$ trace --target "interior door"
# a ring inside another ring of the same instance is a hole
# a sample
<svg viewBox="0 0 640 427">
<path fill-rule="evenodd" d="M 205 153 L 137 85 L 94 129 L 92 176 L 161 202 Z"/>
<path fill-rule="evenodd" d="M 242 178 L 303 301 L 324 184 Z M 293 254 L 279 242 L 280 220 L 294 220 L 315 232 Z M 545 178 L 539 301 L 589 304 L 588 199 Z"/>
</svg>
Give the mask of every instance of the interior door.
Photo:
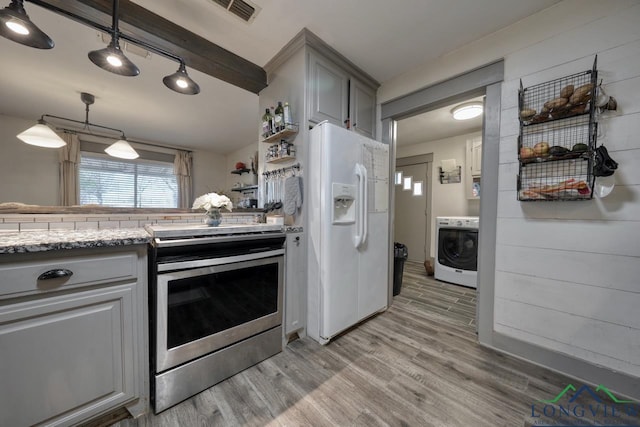
<svg viewBox="0 0 640 427">
<path fill-rule="evenodd" d="M 427 163 L 413 164 L 415 165 L 400 166 L 396 167 L 396 171 L 402 171 L 403 178 L 411 177 L 412 181 L 411 190 L 403 190 L 403 185 L 397 185 L 395 193 L 395 211 L 394 240 L 407 246 L 408 252 L 408 260 L 423 263 L 428 256 L 427 227 L 428 222 L 427 213 Z M 422 195 L 413 195 L 413 183 L 422 181 Z"/>
</svg>

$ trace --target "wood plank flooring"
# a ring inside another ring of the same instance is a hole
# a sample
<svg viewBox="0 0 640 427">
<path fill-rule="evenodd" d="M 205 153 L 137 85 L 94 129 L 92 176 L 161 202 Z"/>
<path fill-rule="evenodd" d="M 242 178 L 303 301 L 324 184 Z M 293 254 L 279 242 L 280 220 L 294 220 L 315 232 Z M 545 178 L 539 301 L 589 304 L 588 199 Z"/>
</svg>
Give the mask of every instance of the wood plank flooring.
<svg viewBox="0 0 640 427">
<path fill-rule="evenodd" d="M 325 347 L 307 338 L 291 342 L 283 352 L 227 380 L 156 416 L 151 414 L 140 419 L 120 421 L 117 427 L 204 426 L 397 426 L 542 426 L 544 418 L 531 418 L 531 405 L 539 400 L 553 398 L 568 384 L 582 385 L 579 381 L 479 346 L 475 334 L 475 290 L 440 282 L 426 276 L 423 265 L 406 262 L 401 294 L 397 296 L 391 308 L 335 339 Z"/>
</svg>

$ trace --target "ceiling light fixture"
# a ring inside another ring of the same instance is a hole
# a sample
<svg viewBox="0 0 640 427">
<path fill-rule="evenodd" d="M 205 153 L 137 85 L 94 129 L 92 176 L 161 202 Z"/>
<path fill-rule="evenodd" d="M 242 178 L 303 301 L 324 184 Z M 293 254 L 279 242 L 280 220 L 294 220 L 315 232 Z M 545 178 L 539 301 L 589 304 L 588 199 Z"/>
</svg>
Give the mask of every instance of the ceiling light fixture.
<svg viewBox="0 0 640 427">
<path fill-rule="evenodd" d="M 177 92 L 191 95 L 198 94 L 200 91 L 199 85 L 188 76 L 185 66 L 182 61 L 178 70 L 173 74 L 164 77 L 163 82 L 167 87 Z"/>
<path fill-rule="evenodd" d="M 23 0 L 12 0 L 10 5 L 0 11 L 0 35 L 15 42 L 28 46 L 41 49 L 50 49 L 54 47 L 54 41 L 32 22 L 24 9 Z"/>
<path fill-rule="evenodd" d="M 38 120 L 37 124 L 17 135 L 18 138 L 27 144 L 48 148 L 58 148 L 66 145 L 66 142 L 58 135 L 55 132 L 44 120 L 44 116 Z"/>
<path fill-rule="evenodd" d="M 111 39 L 109 45 L 105 48 L 89 52 L 88 57 L 94 64 L 107 71 L 124 76 L 136 76 L 140 74 L 139 68 L 130 60 L 126 57 L 120 46 L 119 41 L 123 40 L 180 63 L 178 71 L 164 78 L 163 82 L 169 88 L 181 94 L 196 94 L 200 92 L 199 85 L 188 76 L 183 58 L 156 46 L 119 32 L 119 0 L 112 0 L 112 26 L 109 27 L 60 8 L 42 0 L 29 0 L 30 2 L 110 35 Z M 23 0 L 12 0 L 11 5 L 0 11 L 0 22 L 4 23 L 0 29 L 0 34 L 14 41 L 34 47 L 47 48 L 43 43 L 35 44 L 26 43 L 18 34 L 10 30 L 6 23 L 11 21 L 11 25 L 20 31 L 24 31 L 18 24 L 22 22 L 27 22 L 33 27 L 23 26 L 34 33 L 39 32 L 50 42 L 49 49 L 55 45 L 52 40 L 31 23 L 22 6 Z"/>
<path fill-rule="evenodd" d="M 57 116 L 45 114 L 41 116 L 36 125 L 17 135 L 19 139 L 28 144 L 44 147 L 53 148 L 58 148 L 67 144 L 55 133 L 50 124 L 45 121 L 45 117 L 58 120 L 62 120 L 83 125 L 81 130 L 60 126 L 54 126 L 58 129 L 69 132 L 94 135 L 90 128 L 96 128 L 105 129 L 109 131 L 120 133 L 119 139 L 104 150 L 111 156 L 126 159 L 134 159 L 139 157 L 138 153 L 133 149 L 127 141 L 123 131 L 115 128 L 94 124 L 89 122 L 89 106 L 95 102 L 95 96 L 89 93 L 81 92 L 81 100 L 85 105 L 85 118 L 84 122 Z"/>
<path fill-rule="evenodd" d="M 461 104 L 452 109 L 451 112 L 455 120 L 466 120 L 474 118 L 480 116 L 483 112 L 483 103 L 475 101 Z"/>
<path fill-rule="evenodd" d="M 119 0 L 113 0 L 112 22 L 112 26 L 110 30 L 111 40 L 108 47 L 102 49 L 89 52 L 88 57 L 97 66 L 105 70 L 119 75 L 128 76 L 136 76 L 140 74 L 139 68 L 125 56 L 120 47 L 119 42 L 120 33 L 118 23 L 118 18 Z"/>
</svg>

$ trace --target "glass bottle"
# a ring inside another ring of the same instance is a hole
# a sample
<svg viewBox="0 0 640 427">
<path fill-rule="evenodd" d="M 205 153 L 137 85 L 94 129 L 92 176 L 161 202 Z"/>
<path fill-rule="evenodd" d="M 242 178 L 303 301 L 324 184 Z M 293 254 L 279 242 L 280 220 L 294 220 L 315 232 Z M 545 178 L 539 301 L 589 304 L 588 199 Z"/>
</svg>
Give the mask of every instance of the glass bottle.
<svg viewBox="0 0 640 427">
<path fill-rule="evenodd" d="M 283 109 L 283 129 L 290 129 L 293 122 L 292 120 L 291 111 L 290 107 L 288 102 L 285 102 Z"/>
<path fill-rule="evenodd" d="M 266 108 L 265 113 L 262 117 L 262 134 L 263 138 L 268 138 L 272 133 L 272 116 L 271 116 L 269 108 Z"/>
<path fill-rule="evenodd" d="M 275 132 L 279 132 L 283 130 L 284 130 L 284 109 L 281 101 L 278 101 L 278 105 L 275 109 L 274 116 L 274 124 L 275 124 L 274 128 Z"/>
</svg>

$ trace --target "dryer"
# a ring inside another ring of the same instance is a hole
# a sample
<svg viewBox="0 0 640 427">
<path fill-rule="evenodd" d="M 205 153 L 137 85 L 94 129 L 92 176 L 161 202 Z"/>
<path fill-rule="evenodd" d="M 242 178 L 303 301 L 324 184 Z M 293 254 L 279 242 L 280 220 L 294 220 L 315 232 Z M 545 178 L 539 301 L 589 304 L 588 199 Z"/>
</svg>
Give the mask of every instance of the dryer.
<svg viewBox="0 0 640 427">
<path fill-rule="evenodd" d="M 470 287 L 477 288 L 478 231 L 479 225 L 479 217 L 437 217 L 436 221 L 437 225 L 437 243 L 434 271 L 434 277 L 439 280 Z"/>
</svg>

